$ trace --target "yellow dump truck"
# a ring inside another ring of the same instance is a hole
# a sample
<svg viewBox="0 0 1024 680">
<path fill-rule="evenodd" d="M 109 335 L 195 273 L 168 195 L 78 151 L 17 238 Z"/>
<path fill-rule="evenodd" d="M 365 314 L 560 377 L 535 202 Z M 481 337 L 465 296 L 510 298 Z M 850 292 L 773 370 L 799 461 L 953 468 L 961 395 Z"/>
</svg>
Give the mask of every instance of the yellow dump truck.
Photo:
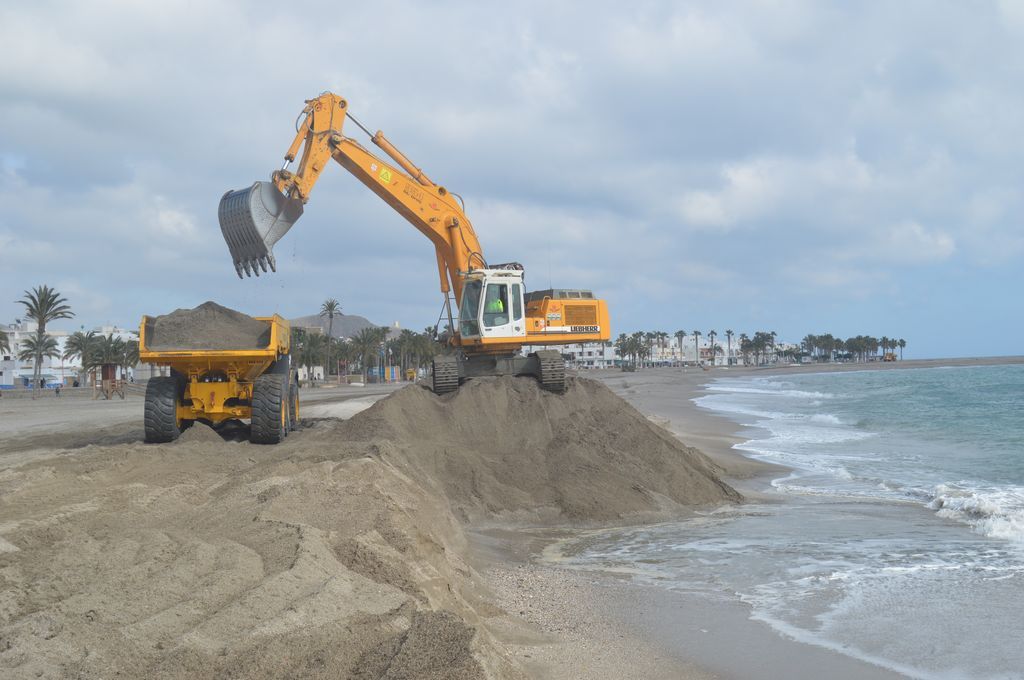
<svg viewBox="0 0 1024 680">
<path fill-rule="evenodd" d="M 144 421 L 146 442 L 169 442 L 177 439 L 181 432 L 197 420 L 216 426 L 231 419 L 250 420 L 252 443 L 273 444 L 280 442 L 297 423 L 299 418 L 299 400 L 297 379 L 290 363 L 290 325 L 283 317 L 250 317 L 267 325 L 256 346 L 235 349 L 177 348 L 169 349 L 154 342 L 155 317 L 143 316 L 140 326 L 139 356 L 141 362 L 170 368 L 170 376 L 151 378 L 146 389 Z M 195 343 L 197 347 L 206 347 L 209 343 Z"/>
</svg>

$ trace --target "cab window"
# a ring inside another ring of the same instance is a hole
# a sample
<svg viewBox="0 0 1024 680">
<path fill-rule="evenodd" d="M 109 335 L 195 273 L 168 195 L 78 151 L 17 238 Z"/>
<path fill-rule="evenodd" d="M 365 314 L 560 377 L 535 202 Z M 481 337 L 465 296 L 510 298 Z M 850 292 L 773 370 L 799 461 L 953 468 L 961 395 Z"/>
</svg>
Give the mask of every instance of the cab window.
<svg viewBox="0 0 1024 680">
<path fill-rule="evenodd" d="M 520 284 L 512 284 L 511 288 L 512 304 L 512 316 L 513 320 L 517 321 L 521 320 L 523 315 L 522 308 L 522 301 L 521 288 Z"/>
<path fill-rule="evenodd" d="M 478 280 L 474 280 L 466 283 L 463 289 L 462 303 L 459 312 L 459 317 L 460 335 L 465 336 L 476 336 L 480 335 L 479 325 L 477 321 L 479 309 L 482 286 L 482 282 Z"/>
<path fill-rule="evenodd" d="M 508 290 L 509 286 L 506 284 L 487 284 L 486 291 L 484 300 L 483 321 L 485 327 L 491 327 L 503 325 L 509 323 L 509 303 Z"/>
</svg>

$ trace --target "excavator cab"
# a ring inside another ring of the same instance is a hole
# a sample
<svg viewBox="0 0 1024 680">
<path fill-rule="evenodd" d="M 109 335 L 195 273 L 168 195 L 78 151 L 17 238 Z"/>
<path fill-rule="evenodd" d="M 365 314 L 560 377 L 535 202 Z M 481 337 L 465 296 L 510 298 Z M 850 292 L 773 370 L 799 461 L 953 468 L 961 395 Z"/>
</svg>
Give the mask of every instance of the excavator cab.
<svg viewBox="0 0 1024 680">
<path fill-rule="evenodd" d="M 303 213 L 302 201 L 284 196 L 271 182 L 255 182 L 252 186 L 242 190 L 228 191 L 221 199 L 218 211 L 218 219 L 238 276 L 259 274 L 268 270 L 276 271 L 276 263 L 272 250 L 274 244 L 284 236 Z"/>
<path fill-rule="evenodd" d="M 459 334 L 464 341 L 526 337 L 526 327 L 524 312 L 524 296 L 522 271 L 502 270 L 475 270 L 467 276 L 463 286 L 462 301 L 459 312 Z"/>
</svg>

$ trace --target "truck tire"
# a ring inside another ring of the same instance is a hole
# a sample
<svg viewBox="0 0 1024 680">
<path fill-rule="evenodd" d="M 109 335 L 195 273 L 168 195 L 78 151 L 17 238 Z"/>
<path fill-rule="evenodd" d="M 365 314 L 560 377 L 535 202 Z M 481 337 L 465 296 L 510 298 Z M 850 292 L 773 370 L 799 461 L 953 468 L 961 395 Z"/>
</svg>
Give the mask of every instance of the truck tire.
<svg viewBox="0 0 1024 680">
<path fill-rule="evenodd" d="M 180 381 L 176 376 L 168 377 L 154 377 L 149 380 L 145 395 L 144 418 L 145 441 L 152 443 L 164 443 L 176 440 L 182 431 L 182 423 L 177 416 L 177 410 L 180 394 Z"/>
<path fill-rule="evenodd" d="M 251 423 L 250 442 L 257 444 L 276 444 L 283 440 L 287 433 L 288 416 L 287 385 L 288 375 L 276 374 L 262 374 L 254 381 L 251 409 Z"/>
</svg>

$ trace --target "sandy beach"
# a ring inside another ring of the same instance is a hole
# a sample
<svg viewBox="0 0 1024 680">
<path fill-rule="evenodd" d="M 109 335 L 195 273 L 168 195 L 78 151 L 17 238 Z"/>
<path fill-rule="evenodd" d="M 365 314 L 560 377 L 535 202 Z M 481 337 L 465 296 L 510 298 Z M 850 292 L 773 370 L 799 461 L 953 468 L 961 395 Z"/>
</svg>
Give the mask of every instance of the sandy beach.
<svg viewBox="0 0 1024 680">
<path fill-rule="evenodd" d="M 739 503 L 742 496 L 719 479 L 717 466 L 633 409 L 598 381 L 571 380 L 564 396 L 543 392 L 534 380 L 505 378 L 469 382 L 455 394 L 439 397 L 422 387 L 312 389 L 305 394 L 304 425 L 278 446 L 251 445 L 242 429 L 195 425 L 170 445 L 143 444 L 139 397 L 107 403 L 72 397 L 4 400 L 0 440 L 0 668 L 7 677 L 195 677 L 514 678 L 534 675 L 514 657 L 502 634 L 519 629 L 527 639 L 550 641 L 498 598 L 472 558 L 469 533 L 473 527 L 600 526 L 613 521 L 646 522 L 682 515 L 688 507 Z"/>
<path fill-rule="evenodd" d="M 861 369 L 865 366 L 816 366 L 772 369 L 665 369 L 587 374 L 568 402 L 540 393 L 531 381 L 468 384 L 455 402 L 443 402 L 419 388 L 357 387 L 305 391 L 306 426 L 278 447 L 259 447 L 199 426 L 165 447 L 141 445 L 140 397 L 110 403 L 75 399 L 3 400 L 0 407 L 0 667 L 6 677 L 122 677 L 595 678 L 894 678 L 902 675 L 827 649 L 786 639 L 751 617 L 747 606 L 638 584 L 628 571 L 604 573 L 567 567 L 560 546 L 611 527 L 665 522 L 739 500 L 781 503 L 768 484 L 786 469 L 740 456 L 732 447 L 742 440 L 737 423 L 697 407 L 692 401 L 709 381 L 726 376 Z M 508 410 L 507 429 L 495 436 L 482 402 Z M 872 369 L 927 367 L 952 363 L 908 362 L 867 366 Z"/>
</svg>

